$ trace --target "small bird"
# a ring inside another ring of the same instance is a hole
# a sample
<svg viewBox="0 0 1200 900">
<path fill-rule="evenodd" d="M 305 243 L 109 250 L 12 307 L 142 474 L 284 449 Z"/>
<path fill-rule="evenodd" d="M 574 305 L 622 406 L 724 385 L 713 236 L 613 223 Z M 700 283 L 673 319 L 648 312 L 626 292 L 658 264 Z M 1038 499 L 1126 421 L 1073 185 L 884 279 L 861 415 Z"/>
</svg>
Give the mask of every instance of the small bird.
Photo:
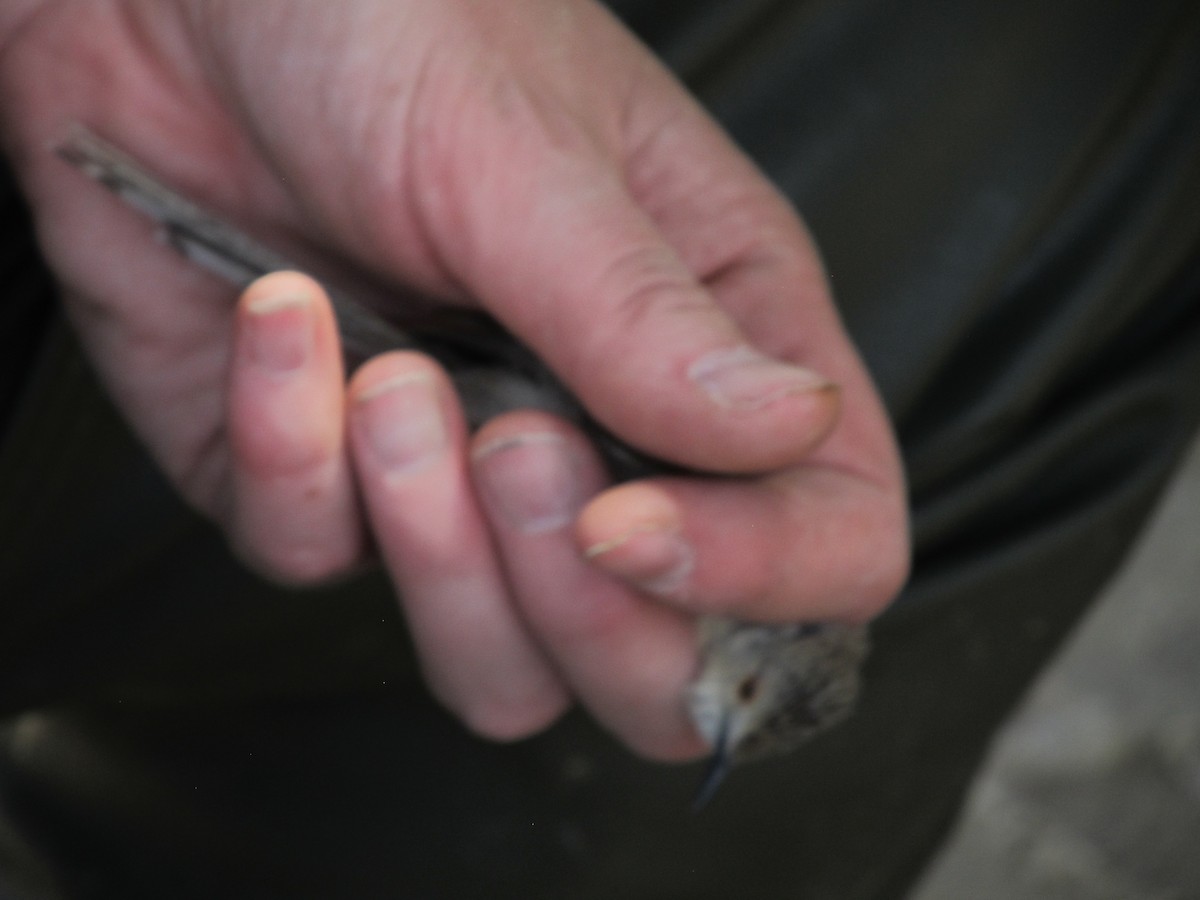
<svg viewBox="0 0 1200 900">
<path fill-rule="evenodd" d="M 735 764 L 788 752 L 851 715 L 855 704 L 868 645 L 866 626 L 833 622 L 762 624 L 704 615 L 698 625 L 701 665 L 684 701 L 696 728 L 712 749 L 709 768 L 693 806 L 705 806 Z M 359 362 L 384 351 L 403 348 L 419 350 L 436 358 L 453 378 L 470 426 L 477 427 L 493 416 L 512 409 L 535 407 L 566 417 L 585 429 L 617 481 L 686 472 L 678 466 L 650 457 L 620 439 L 595 421 L 540 360 L 485 312 L 423 303 L 395 322 L 338 290 L 329 291 L 348 361 Z M 161 237 L 186 258 L 223 277 L 240 290 L 268 272 L 301 268 L 165 186 L 137 161 L 78 124 L 56 150 L 60 156 L 158 223 Z"/>
<path fill-rule="evenodd" d="M 689 712 L 696 727 L 712 749 L 709 768 L 694 803 L 696 810 L 706 805 L 735 764 L 790 752 L 821 732 L 845 720 L 853 711 L 860 688 L 862 665 L 868 650 L 867 627 L 835 622 L 768 624 L 751 623 L 720 616 L 707 616 L 700 619 L 701 670 L 688 689 Z"/>
</svg>

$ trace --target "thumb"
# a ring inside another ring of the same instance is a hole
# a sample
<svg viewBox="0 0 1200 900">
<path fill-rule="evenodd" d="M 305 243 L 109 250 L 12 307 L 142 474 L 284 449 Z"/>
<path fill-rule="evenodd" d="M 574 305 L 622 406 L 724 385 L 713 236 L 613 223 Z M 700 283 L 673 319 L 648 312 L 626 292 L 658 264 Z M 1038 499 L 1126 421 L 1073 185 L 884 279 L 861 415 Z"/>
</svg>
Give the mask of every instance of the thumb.
<svg viewBox="0 0 1200 900">
<path fill-rule="evenodd" d="M 770 356 L 756 347 L 626 190 L 621 180 L 597 161 L 591 166 L 560 158 L 552 158 L 509 170 L 500 195 L 474 182 L 471 216 L 459 221 L 453 261 L 474 295 L 543 359 L 601 423 L 642 450 L 692 468 L 735 473 L 764 471 L 795 463 L 828 434 L 838 416 L 838 387 L 820 373 Z M 519 173 L 537 173 L 522 184 Z"/>
</svg>

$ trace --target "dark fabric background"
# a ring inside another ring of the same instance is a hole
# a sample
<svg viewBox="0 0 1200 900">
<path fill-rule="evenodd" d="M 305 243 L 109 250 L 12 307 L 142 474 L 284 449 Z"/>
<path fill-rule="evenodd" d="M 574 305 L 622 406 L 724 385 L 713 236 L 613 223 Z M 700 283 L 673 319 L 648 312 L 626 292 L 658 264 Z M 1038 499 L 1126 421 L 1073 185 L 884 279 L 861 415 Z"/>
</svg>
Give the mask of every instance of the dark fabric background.
<svg viewBox="0 0 1200 900">
<path fill-rule="evenodd" d="M 628 0 L 613 7 L 671 65 L 802 211 L 825 255 L 837 299 L 898 424 L 912 488 L 917 561 L 912 586 L 877 626 L 864 703 L 857 718 L 789 759 L 740 770 L 703 816 L 687 812 L 697 770 L 639 763 L 578 715 L 538 739 L 503 747 L 472 740 L 423 693 L 387 586 L 375 576 L 336 590 L 289 592 L 263 585 L 233 563 L 213 531 L 180 508 L 99 394 L 67 333 L 48 321 L 45 283 L 27 263 L 28 236 L 18 228 L 4 239 L 0 404 L 10 411 L 0 456 L 0 707 L 10 717 L 0 775 L 0 862 L 40 897 L 225 897 L 898 898 L 946 829 L 991 734 L 1119 561 L 1195 428 L 1200 368 L 1200 8 L 1188 0 L 1060 0 L 1056 3 L 917 0 Z"/>
</svg>

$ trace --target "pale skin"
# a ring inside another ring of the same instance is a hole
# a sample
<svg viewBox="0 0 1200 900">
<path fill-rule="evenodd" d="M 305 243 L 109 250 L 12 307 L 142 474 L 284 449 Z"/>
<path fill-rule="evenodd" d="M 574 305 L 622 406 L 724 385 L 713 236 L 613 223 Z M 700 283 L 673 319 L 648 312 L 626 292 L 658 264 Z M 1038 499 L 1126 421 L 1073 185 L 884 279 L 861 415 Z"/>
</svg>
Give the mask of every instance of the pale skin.
<svg viewBox="0 0 1200 900">
<path fill-rule="evenodd" d="M 601 7 L 587 0 L 398 0 L 207 2 L 176 0 L 0 2 L 0 96 L 4 144 L 34 210 L 42 246 L 61 283 L 67 309 L 110 393 L 180 494 L 222 528 L 239 554 L 268 577 L 299 584 L 322 582 L 378 558 L 396 586 L 431 691 L 470 728 L 494 740 L 531 736 L 578 702 L 634 751 L 654 759 L 688 759 L 705 752 L 680 699 L 696 668 L 695 615 L 715 612 L 753 620 L 871 619 L 903 583 L 909 560 L 904 493 L 896 446 L 877 394 L 841 326 L 812 241 L 789 206 L 662 67 Z M 365 287 L 385 309 L 404 285 L 445 302 L 481 305 L 535 350 L 606 426 L 643 450 L 690 467 L 737 477 L 656 479 L 611 488 L 595 453 L 574 427 L 541 412 L 510 412 L 469 435 L 447 375 L 420 353 L 386 353 L 345 378 L 334 320 L 319 284 L 294 272 L 267 276 L 240 297 L 152 241 L 146 223 L 48 152 L 73 120 L 85 122 L 186 193 L 302 263 Z"/>
</svg>

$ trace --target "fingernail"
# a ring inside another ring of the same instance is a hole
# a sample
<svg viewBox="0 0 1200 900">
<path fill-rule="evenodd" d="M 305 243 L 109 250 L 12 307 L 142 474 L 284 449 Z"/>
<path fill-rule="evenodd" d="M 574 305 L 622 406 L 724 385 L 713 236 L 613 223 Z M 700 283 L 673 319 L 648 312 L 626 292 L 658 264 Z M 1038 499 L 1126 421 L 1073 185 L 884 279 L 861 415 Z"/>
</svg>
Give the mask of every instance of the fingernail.
<svg viewBox="0 0 1200 900">
<path fill-rule="evenodd" d="M 485 502 L 519 530 L 527 534 L 540 534 L 557 530 L 571 523 L 582 504 L 577 466 L 564 439 L 558 435 L 547 433 L 534 433 L 502 438 L 482 446 L 472 456 Z"/>
<path fill-rule="evenodd" d="M 687 372 L 719 406 L 748 410 L 761 408 L 791 394 L 823 390 L 833 387 L 832 382 L 809 369 L 784 363 L 767 356 L 748 346 L 711 351 L 694 362 Z"/>
<path fill-rule="evenodd" d="M 255 363 L 270 372 L 285 373 L 302 367 L 310 356 L 313 340 L 312 299 L 302 294 L 282 294 L 256 297 L 246 303 L 250 357 Z"/>
<path fill-rule="evenodd" d="M 407 474 L 424 466 L 436 458 L 446 445 L 447 437 L 433 378 L 425 372 L 399 374 L 362 391 L 355 398 L 363 431 L 375 456 L 386 469 L 395 474 Z"/>
<path fill-rule="evenodd" d="M 663 597 L 679 596 L 684 590 L 695 567 L 695 551 L 677 530 L 650 524 L 636 527 L 611 539 L 594 544 L 585 550 L 585 556 L 608 572 L 621 578 L 637 588 L 650 594 Z"/>
</svg>

